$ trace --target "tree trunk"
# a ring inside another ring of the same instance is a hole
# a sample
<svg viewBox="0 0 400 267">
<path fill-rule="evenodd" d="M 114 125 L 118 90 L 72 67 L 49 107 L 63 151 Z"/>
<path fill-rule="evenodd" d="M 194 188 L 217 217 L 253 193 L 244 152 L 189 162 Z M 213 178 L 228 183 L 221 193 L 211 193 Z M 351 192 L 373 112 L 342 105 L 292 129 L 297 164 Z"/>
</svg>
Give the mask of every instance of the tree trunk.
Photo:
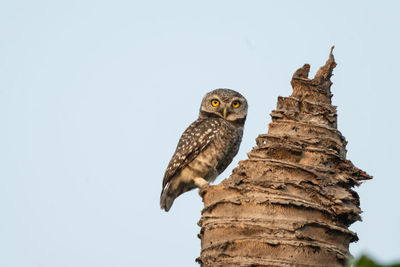
<svg viewBox="0 0 400 267">
<path fill-rule="evenodd" d="M 349 243 L 358 240 L 357 235 L 348 229 L 349 225 L 360 219 L 359 195 L 351 188 L 364 180 L 373 178 L 361 170 L 356 168 L 346 157 L 346 140 L 337 129 L 337 120 L 336 107 L 331 105 L 330 78 L 336 65 L 332 52 L 333 46 L 328 61 L 319 70 L 313 79 L 308 78 L 310 67 L 307 63 L 295 72 L 291 82 L 294 91 L 290 97 L 278 97 L 277 109 L 271 112 L 272 121 L 269 125 L 268 134 L 260 134 L 256 140 L 257 145 L 248 155 L 248 160 L 240 161 L 230 177 L 218 185 L 207 187 L 200 191 L 204 204 L 200 221 L 201 256 L 196 260 L 203 266 L 344 266 L 349 253 Z"/>
</svg>

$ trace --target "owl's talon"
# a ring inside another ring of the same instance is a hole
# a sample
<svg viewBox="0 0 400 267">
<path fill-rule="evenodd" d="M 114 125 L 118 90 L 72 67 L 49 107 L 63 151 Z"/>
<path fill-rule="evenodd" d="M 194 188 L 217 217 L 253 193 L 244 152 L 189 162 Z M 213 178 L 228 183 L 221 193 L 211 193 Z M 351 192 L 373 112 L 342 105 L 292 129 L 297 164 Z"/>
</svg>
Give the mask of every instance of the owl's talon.
<svg viewBox="0 0 400 267">
<path fill-rule="evenodd" d="M 209 187 L 210 186 L 209 184 L 204 178 L 200 177 L 195 177 L 194 180 L 195 185 L 199 188 L 199 192 L 198 192 L 201 197 L 203 197 L 203 196 Z"/>
<path fill-rule="evenodd" d="M 212 186 L 208 184 L 206 185 L 205 185 L 202 187 L 200 187 L 198 192 L 199 196 L 203 198 L 204 194 L 208 191 L 208 189 Z"/>
</svg>

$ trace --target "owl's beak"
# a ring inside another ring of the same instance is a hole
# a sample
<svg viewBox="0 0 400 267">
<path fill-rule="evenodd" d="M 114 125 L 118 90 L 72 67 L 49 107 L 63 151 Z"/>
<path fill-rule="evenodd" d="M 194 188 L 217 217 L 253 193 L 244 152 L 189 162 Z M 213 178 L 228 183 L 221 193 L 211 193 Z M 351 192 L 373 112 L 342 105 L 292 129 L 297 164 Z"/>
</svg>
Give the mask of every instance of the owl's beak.
<svg viewBox="0 0 400 267">
<path fill-rule="evenodd" d="M 223 112 L 223 116 L 226 120 L 227 114 L 227 110 L 228 109 L 224 108 Z"/>
</svg>

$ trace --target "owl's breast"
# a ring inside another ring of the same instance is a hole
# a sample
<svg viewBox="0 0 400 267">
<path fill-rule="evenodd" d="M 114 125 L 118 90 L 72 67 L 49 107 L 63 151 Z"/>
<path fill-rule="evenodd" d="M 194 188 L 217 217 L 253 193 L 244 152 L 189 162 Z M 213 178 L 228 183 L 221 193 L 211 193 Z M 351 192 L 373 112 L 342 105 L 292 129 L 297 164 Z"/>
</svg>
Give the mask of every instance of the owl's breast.
<svg viewBox="0 0 400 267">
<path fill-rule="evenodd" d="M 193 172 L 193 175 L 201 177 L 210 182 L 214 181 L 217 176 L 224 171 L 231 162 L 234 156 L 237 154 L 241 140 L 242 136 L 242 131 L 233 128 L 228 125 L 223 125 L 222 127 L 211 143 L 188 165 L 189 169 Z"/>
</svg>

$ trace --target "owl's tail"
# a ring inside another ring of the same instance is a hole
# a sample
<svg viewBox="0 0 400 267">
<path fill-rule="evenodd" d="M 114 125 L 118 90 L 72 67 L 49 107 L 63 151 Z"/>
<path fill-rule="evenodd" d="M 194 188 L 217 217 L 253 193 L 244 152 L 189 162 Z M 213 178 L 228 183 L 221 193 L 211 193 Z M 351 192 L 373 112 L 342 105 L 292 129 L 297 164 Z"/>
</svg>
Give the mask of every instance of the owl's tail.
<svg viewBox="0 0 400 267">
<path fill-rule="evenodd" d="M 165 189 L 161 192 L 160 201 L 160 205 L 162 210 L 163 209 L 167 212 L 169 211 L 176 197 L 177 196 L 175 196 L 169 192 L 170 186 L 170 184 L 168 184 Z"/>
</svg>

